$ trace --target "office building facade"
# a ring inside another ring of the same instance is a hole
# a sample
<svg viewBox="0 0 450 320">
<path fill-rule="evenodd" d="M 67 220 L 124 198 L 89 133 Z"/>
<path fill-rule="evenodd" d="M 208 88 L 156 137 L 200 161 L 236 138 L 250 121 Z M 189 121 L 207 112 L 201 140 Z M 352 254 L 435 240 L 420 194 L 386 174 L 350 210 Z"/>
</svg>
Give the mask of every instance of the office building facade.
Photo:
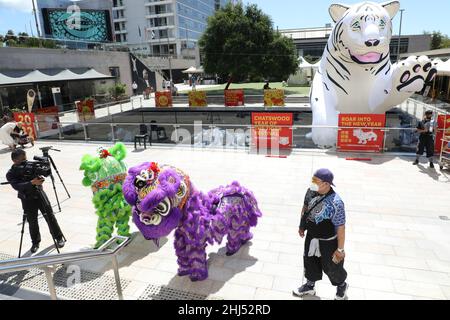
<svg viewBox="0 0 450 320">
<path fill-rule="evenodd" d="M 327 43 L 328 39 L 332 32 L 332 27 L 330 23 L 324 27 L 314 28 L 288 29 L 282 30 L 279 32 L 287 37 L 292 38 L 296 46 L 298 56 L 307 57 L 313 60 L 317 60 L 321 59 Z M 429 50 L 431 43 L 431 35 L 421 34 L 423 35 L 405 35 L 400 37 L 400 54 L 403 54 Z M 391 40 L 390 48 L 392 61 L 397 61 L 399 39 L 398 35 L 394 35 Z"/>
</svg>

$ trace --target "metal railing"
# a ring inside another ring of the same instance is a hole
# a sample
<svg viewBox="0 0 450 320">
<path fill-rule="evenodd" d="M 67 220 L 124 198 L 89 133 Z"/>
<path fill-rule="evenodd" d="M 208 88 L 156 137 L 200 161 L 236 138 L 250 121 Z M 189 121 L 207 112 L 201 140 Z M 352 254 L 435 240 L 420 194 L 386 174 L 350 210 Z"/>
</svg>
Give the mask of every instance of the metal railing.
<svg viewBox="0 0 450 320">
<path fill-rule="evenodd" d="M 50 295 L 52 300 L 56 300 L 57 296 L 55 286 L 52 275 L 53 267 L 57 265 L 104 258 L 109 257 L 111 258 L 112 265 L 114 272 L 116 286 L 119 299 L 123 301 L 123 295 L 119 272 L 119 265 L 117 259 L 117 255 L 124 247 L 130 243 L 131 239 L 129 237 L 115 236 L 99 248 L 95 250 L 68 253 L 55 255 L 43 256 L 37 256 L 25 258 L 0 261 L 0 274 L 16 272 L 37 268 L 42 269 L 45 273 L 48 285 Z"/>
</svg>

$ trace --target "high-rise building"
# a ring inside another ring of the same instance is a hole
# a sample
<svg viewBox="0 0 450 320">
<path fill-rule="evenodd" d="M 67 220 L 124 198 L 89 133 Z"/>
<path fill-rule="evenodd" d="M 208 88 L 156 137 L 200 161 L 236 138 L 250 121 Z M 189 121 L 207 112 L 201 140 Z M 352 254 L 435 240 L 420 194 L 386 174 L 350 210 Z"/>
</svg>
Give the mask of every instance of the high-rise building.
<svg viewBox="0 0 450 320">
<path fill-rule="evenodd" d="M 130 47 L 132 51 L 156 55 L 185 55 L 191 53 L 195 48 L 202 34 L 206 29 L 208 17 L 214 14 L 220 7 L 225 5 L 228 0 L 113 0 L 113 12 L 114 34 L 116 42 L 121 43 Z"/>
</svg>

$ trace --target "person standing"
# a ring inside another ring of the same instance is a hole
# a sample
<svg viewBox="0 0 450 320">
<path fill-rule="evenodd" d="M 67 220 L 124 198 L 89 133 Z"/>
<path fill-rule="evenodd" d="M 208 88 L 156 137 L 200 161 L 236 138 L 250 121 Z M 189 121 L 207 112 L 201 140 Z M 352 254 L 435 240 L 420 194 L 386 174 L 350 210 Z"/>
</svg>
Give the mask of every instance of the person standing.
<svg viewBox="0 0 450 320">
<path fill-rule="evenodd" d="M 435 128 L 432 119 L 433 115 L 433 111 L 429 110 L 425 112 L 425 116 L 423 120 L 418 123 L 417 130 L 420 134 L 417 148 L 416 159 L 413 163 L 413 165 L 418 165 L 420 157 L 426 150 L 426 156 L 428 159 L 430 168 L 434 168 L 433 158 L 434 154 L 434 150 L 435 146 L 433 134 Z"/>
<path fill-rule="evenodd" d="M 344 268 L 345 250 L 344 252 L 345 236 L 345 225 L 346 221 L 344 204 L 340 197 L 332 188 L 334 177 L 332 172 L 327 169 L 321 169 L 316 171 L 312 179 L 312 183 L 306 194 L 299 229 L 299 234 L 302 239 L 306 235 L 303 259 L 304 265 L 304 275 L 307 282 L 300 287 L 293 290 L 293 294 L 300 297 L 307 295 L 316 295 L 315 282 L 321 280 L 323 272 L 327 275 L 333 286 L 337 287 L 335 300 L 343 300 L 347 299 L 348 284 L 346 283 L 347 273 Z"/>
<path fill-rule="evenodd" d="M 137 95 L 137 91 L 138 87 L 137 83 L 134 81 L 132 85 L 133 93 L 134 97 L 135 96 Z"/>
<path fill-rule="evenodd" d="M 26 152 L 21 149 L 17 149 L 12 152 L 11 157 L 14 164 L 8 172 L 6 176 L 7 180 L 18 193 L 18 198 L 21 199 L 24 214 L 29 224 L 29 229 L 32 242 L 31 253 L 36 253 L 39 248 L 41 238 L 38 221 L 38 211 L 40 210 L 44 217 L 49 227 L 51 233 L 56 242 L 58 248 L 64 247 L 65 243 L 64 237 L 54 214 L 51 206 L 42 186 L 45 180 L 43 177 L 36 177 L 30 178 L 25 176 L 22 168 L 27 162 Z"/>
</svg>

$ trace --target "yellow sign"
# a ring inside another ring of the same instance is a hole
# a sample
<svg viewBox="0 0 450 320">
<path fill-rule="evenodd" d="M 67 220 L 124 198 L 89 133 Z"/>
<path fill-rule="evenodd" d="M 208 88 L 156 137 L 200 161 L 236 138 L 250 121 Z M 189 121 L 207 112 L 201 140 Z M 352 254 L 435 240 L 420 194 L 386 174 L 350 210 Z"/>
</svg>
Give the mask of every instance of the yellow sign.
<svg viewBox="0 0 450 320">
<path fill-rule="evenodd" d="M 206 92 L 204 91 L 192 91 L 190 92 L 189 93 L 189 106 L 192 107 L 206 107 L 207 105 L 207 101 Z"/>
<path fill-rule="evenodd" d="M 285 105 L 285 101 L 284 90 L 280 89 L 273 89 L 269 90 L 264 90 L 264 104 L 266 107 L 279 106 L 283 106 Z"/>
</svg>

